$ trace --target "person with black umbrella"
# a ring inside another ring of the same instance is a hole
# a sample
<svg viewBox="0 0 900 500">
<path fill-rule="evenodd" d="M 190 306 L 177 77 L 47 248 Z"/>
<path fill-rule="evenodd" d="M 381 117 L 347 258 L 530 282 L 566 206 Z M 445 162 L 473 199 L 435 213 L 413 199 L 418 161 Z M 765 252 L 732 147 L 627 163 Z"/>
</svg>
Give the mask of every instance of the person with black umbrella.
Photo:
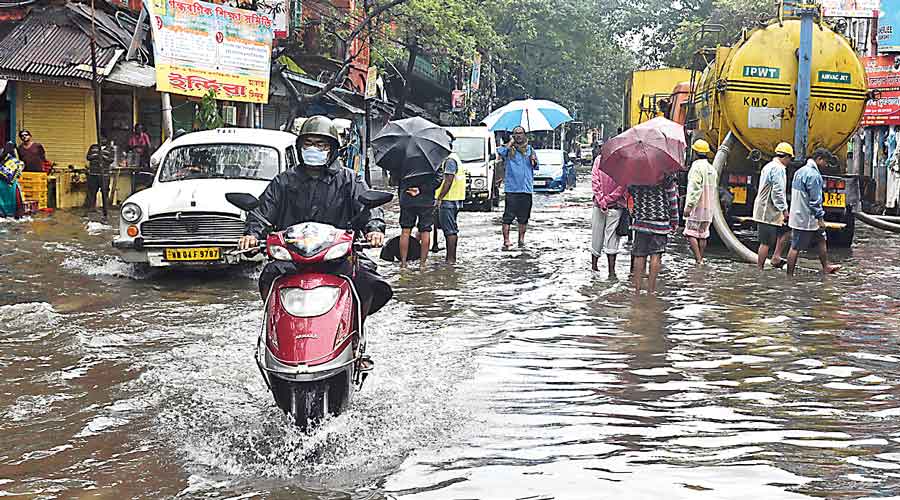
<svg viewBox="0 0 900 500">
<path fill-rule="evenodd" d="M 434 173 L 423 173 L 401 179 L 399 189 L 400 216 L 399 221 L 401 229 L 399 252 L 400 252 L 400 267 L 405 269 L 409 252 L 409 243 L 413 226 L 417 227 L 419 232 L 420 246 L 420 267 L 425 267 L 427 261 L 430 244 L 430 238 L 434 223 L 434 193 L 439 184 Z"/>
<path fill-rule="evenodd" d="M 451 151 L 451 136 L 445 129 L 420 117 L 390 121 L 372 141 L 375 152 L 375 160 L 378 165 L 390 171 L 392 176 L 399 180 L 400 223 L 399 253 L 401 268 L 405 268 L 409 255 L 412 227 L 418 227 L 420 238 L 420 267 L 425 268 L 434 221 L 435 191 L 441 183 L 440 167 Z"/>
</svg>

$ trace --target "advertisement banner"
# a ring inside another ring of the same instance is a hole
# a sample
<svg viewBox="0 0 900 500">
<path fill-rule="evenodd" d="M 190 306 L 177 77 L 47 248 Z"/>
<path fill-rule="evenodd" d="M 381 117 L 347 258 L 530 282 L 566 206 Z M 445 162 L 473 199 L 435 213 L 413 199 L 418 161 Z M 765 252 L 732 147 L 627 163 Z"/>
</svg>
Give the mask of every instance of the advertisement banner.
<svg viewBox="0 0 900 500">
<path fill-rule="evenodd" d="M 863 117 L 861 121 L 861 126 L 888 125 L 900 125 L 900 61 L 896 61 L 894 56 L 862 57 L 866 70 L 869 89 L 877 90 L 877 98 L 867 102 Z"/>
<path fill-rule="evenodd" d="M 824 17 L 841 17 L 864 18 L 873 18 L 878 16 L 879 7 L 879 3 L 883 3 L 885 0 L 854 0 L 821 0 L 820 3 L 822 7 Z"/>
<path fill-rule="evenodd" d="M 877 37 L 878 51 L 880 53 L 900 52 L 900 0 L 882 0 L 880 16 L 878 22 L 878 33 Z"/>
<path fill-rule="evenodd" d="M 481 61 L 482 59 L 480 52 L 476 52 L 474 57 L 472 71 L 470 81 L 470 88 L 473 92 L 478 91 L 480 84 Z"/>
<path fill-rule="evenodd" d="M 374 99 L 377 95 L 378 88 L 377 81 L 377 67 L 373 66 L 370 66 L 367 71 L 366 78 L 365 90 L 364 99 L 367 100 Z"/>
<path fill-rule="evenodd" d="M 217 98 L 221 100 L 260 103 L 268 103 L 270 64 L 273 33 L 273 22 L 270 16 L 251 11 L 195 0 L 149 0 L 148 4 L 154 40 L 154 52 L 158 91 L 190 96 L 200 97 L 214 89 Z"/>
<path fill-rule="evenodd" d="M 288 36 L 290 12 L 290 0 L 257 0 L 258 13 L 267 15 L 272 19 L 273 27 L 273 36 L 277 39 L 286 39 Z"/>
<path fill-rule="evenodd" d="M 457 112 L 461 111 L 465 108 L 466 102 L 466 93 L 462 90 L 456 89 L 451 92 L 451 112 Z"/>
</svg>

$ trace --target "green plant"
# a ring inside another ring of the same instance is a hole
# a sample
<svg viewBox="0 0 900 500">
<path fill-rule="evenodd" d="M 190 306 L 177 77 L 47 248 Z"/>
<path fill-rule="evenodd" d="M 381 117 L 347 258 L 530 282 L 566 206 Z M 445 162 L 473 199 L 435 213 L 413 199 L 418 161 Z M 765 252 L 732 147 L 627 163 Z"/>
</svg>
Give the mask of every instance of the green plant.
<svg viewBox="0 0 900 500">
<path fill-rule="evenodd" d="M 224 119 L 219 112 L 217 103 L 215 90 L 210 89 L 208 93 L 203 96 L 200 105 L 198 112 L 199 129 L 203 130 L 210 130 L 219 128 L 224 125 Z"/>
</svg>

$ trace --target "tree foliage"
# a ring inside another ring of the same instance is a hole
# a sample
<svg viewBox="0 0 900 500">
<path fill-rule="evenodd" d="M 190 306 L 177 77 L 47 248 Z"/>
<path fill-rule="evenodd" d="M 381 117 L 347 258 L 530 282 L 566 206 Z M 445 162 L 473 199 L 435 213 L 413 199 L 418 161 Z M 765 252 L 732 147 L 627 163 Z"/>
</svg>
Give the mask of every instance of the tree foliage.
<svg viewBox="0 0 900 500">
<path fill-rule="evenodd" d="M 200 103 L 197 116 L 198 124 L 200 130 L 211 130 L 221 128 L 224 124 L 224 119 L 219 112 L 217 103 L 215 90 L 210 89 L 208 93 L 204 94 Z"/>
<path fill-rule="evenodd" d="M 496 95 L 491 104 L 496 107 L 510 100 L 527 97 L 550 99 L 564 105 L 579 119 L 592 126 L 604 123 L 611 127 L 620 121 L 625 81 L 632 70 L 640 68 L 671 66 L 687 67 L 699 45 L 696 34 L 701 25 L 713 22 L 724 26 L 719 43 L 731 44 L 743 30 L 772 17 L 776 12 L 774 0 L 555 0 L 406 0 L 380 19 L 373 49 L 378 65 L 400 68 L 414 45 L 433 60 L 469 70 L 476 50 L 483 52 L 482 89 L 473 99 L 479 106 L 488 107 L 487 93 L 496 88 Z M 705 40 L 703 44 L 715 44 L 715 40 Z"/>
</svg>

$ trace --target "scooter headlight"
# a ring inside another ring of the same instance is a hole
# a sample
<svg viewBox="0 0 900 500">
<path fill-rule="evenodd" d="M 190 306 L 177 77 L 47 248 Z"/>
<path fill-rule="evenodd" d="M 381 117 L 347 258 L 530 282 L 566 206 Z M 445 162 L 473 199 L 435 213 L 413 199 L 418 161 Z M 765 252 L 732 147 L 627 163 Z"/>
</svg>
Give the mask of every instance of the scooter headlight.
<svg viewBox="0 0 900 500">
<path fill-rule="evenodd" d="M 346 242 L 334 246 L 328 250 L 324 257 L 326 261 L 338 259 L 343 257 L 348 254 L 351 246 L 351 242 Z"/>
<path fill-rule="evenodd" d="M 293 261 L 290 252 L 285 248 L 281 246 L 277 245 L 268 245 L 268 250 L 271 257 L 277 260 L 284 261 Z"/>
<path fill-rule="evenodd" d="M 285 310 L 293 316 L 306 318 L 320 316 L 332 309 L 335 305 L 340 294 L 340 288 L 331 286 L 321 286 L 313 289 L 289 288 L 285 288 L 280 291 L 281 302 Z"/>
</svg>

